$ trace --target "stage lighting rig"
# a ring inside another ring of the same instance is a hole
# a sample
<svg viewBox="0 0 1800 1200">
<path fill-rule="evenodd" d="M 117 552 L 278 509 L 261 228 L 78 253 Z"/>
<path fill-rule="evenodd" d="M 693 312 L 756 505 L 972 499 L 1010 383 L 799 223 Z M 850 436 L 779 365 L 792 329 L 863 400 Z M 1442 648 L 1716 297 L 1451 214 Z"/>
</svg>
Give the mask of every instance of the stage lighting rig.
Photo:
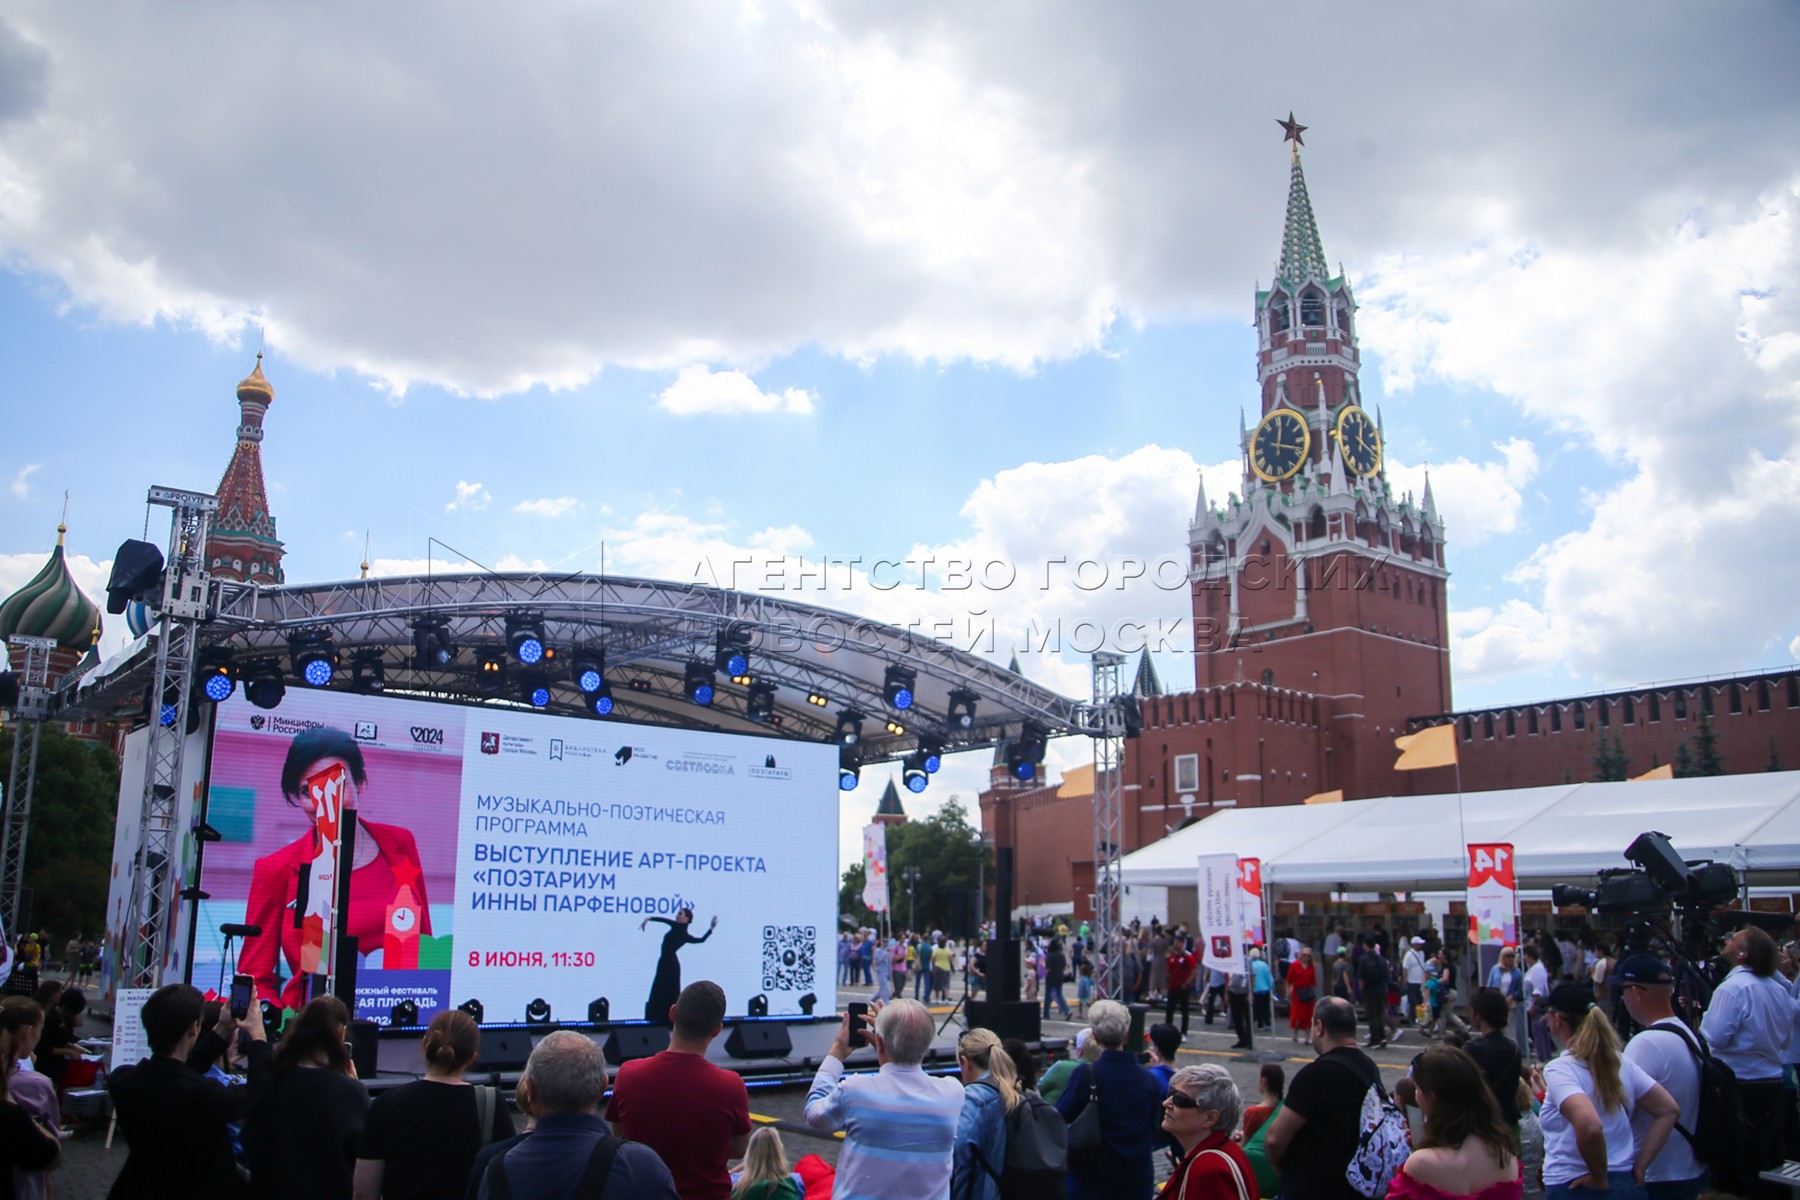
<svg viewBox="0 0 1800 1200">
<path fill-rule="evenodd" d="M 440 614 L 424 614 L 415 619 L 412 625 L 415 669 L 426 671 L 443 670 L 454 660 L 457 652 L 450 635 L 449 618 Z"/>
<path fill-rule="evenodd" d="M 748 656 L 753 640 L 753 631 L 749 626 L 739 623 L 733 623 L 715 636 L 715 668 L 729 678 L 741 677 L 748 674 L 749 666 Z"/>
<path fill-rule="evenodd" d="M 207 700 L 216 704 L 228 699 L 236 691 L 237 675 L 230 651 L 221 647 L 205 650 L 200 657 L 197 675 L 200 682 L 199 692 Z"/>
<path fill-rule="evenodd" d="M 385 688 L 385 668 L 381 649 L 366 647 L 353 652 L 351 657 L 352 685 L 355 691 L 366 694 L 381 694 Z"/>
<path fill-rule="evenodd" d="M 484 1006 L 479 999 L 472 998 L 457 1006 L 458 1010 L 463 1012 L 472 1018 L 478 1025 L 482 1023 L 484 1014 Z"/>
<path fill-rule="evenodd" d="M 525 1011 L 525 1019 L 528 1024 L 539 1025 L 545 1025 L 551 1023 L 552 1017 L 552 1008 L 548 1001 L 540 997 L 529 1002 Z"/>
<path fill-rule="evenodd" d="M 776 688 L 772 683 L 763 682 L 751 684 L 746 698 L 745 715 L 748 720 L 758 723 L 766 723 L 773 714 L 776 692 Z"/>
<path fill-rule="evenodd" d="M 602 652 L 594 649 L 578 649 L 571 657 L 570 679 L 580 691 L 591 696 L 599 691 L 604 682 L 604 658 Z"/>
<path fill-rule="evenodd" d="M 895 719 L 889 718 L 885 724 L 885 729 L 887 733 L 893 736 L 903 736 L 906 732 L 906 728 L 904 724 Z"/>
<path fill-rule="evenodd" d="M 1047 747 L 1047 731 L 1035 721 L 1025 721 L 1019 736 L 1008 746 L 1007 761 L 1009 773 L 1015 778 L 1023 782 L 1029 782 L 1035 777 L 1037 765 L 1043 760 Z"/>
<path fill-rule="evenodd" d="M 817 707 L 828 707 L 829 703 L 829 698 L 822 694 L 817 692 L 808 692 L 807 701 L 809 705 Z"/>
<path fill-rule="evenodd" d="M 485 697 L 495 697 L 499 695 L 504 682 L 505 670 L 505 653 L 492 647 L 478 651 L 477 684 L 481 695 Z"/>
<path fill-rule="evenodd" d="M 853 747 L 845 746 L 840 749 L 840 767 L 839 782 L 840 790 L 846 792 L 856 790 L 860 776 L 860 759 Z"/>
<path fill-rule="evenodd" d="M 614 712 L 615 704 L 610 685 L 603 681 L 590 697 L 590 703 L 595 714 L 602 717 L 609 716 Z"/>
<path fill-rule="evenodd" d="M 919 737 L 918 752 L 924 770 L 929 774 L 935 774 L 940 769 L 945 743 L 943 737 L 928 735 Z"/>
<path fill-rule="evenodd" d="M 389 1027 L 394 1028 L 412 1028 L 417 1026 L 419 1017 L 418 1007 L 415 1001 L 407 999 L 390 1006 L 389 1013 Z"/>
<path fill-rule="evenodd" d="M 950 692 L 946 720 L 946 727 L 955 732 L 966 732 L 973 727 L 976 706 L 978 698 L 974 692 L 964 689 L 955 689 Z"/>
<path fill-rule="evenodd" d="M 843 747 L 853 747 L 859 744 L 862 734 L 863 713 L 853 708 L 847 708 L 838 712 L 835 729 L 834 740 Z"/>
<path fill-rule="evenodd" d="M 507 616 L 505 623 L 507 642 L 514 657 L 522 664 L 528 666 L 536 665 L 546 657 L 546 642 L 542 615 L 535 613 L 520 613 Z"/>
<path fill-rule="evenodd" d="M 887 668 L 884 675 L 883 692 L 885 702 L 893 709 L 904 712 L 910 710 L 914 705 L 916 682 L 916 671 L 896 665 Z"/>
<path fill-rule="evenodd" d="M 712 702 L 716 692 L 714 668 L 709 664 L 699 660 L 692 660 L 686 664 L 684 675 L 684 692 L 689 701 L 700 706 L 709 706 Z"/>
<path fill-rule="evenodd" d="M 916 752 L 905 757 L 902 761 L 902 777 L 905 788 L 916 794 L 923 792 L 929 784 L 929 777 L 922 753 Z"/>
<path fill-rule="evenodd" d="M 245 694 L 251 704 L 261 709 L 270 710 L 277 708 L 285 698 L 285 683 L 278 660 L 271 658 L 262 658 L 243 664 L 242 671 Z"/>
<path fill-rule="evenodd" d="M 331 683 L 339 661 L 332 636 L 328 630 L 316 629 L 297 632 L 288 639 L 293 672 L 310 687 L 325 688 Z"/>
<path fill-rule="evenodd" d="M 541 709 L 547 706 L 551 697 L 551 692 L 548 677 L 542 671 L 527 671 L 521 673 L 519 680 L 519 697 L 533 707 Z"/>
</svg>

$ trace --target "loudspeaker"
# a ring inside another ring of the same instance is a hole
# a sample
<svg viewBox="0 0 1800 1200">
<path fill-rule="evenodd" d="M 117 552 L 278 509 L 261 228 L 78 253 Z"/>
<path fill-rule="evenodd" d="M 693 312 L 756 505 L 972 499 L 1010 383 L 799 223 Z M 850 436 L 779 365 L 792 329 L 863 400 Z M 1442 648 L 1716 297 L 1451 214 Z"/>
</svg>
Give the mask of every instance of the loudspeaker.
<svg viewBox="0 0 1800 1200">
<path fill-rule="evenodd" d="M 965 1002 L 969 1026 L 989 1029 L 1002 1039 L 1016 1037 L 1029 1042 L 1041 1040 L 1041 1012 L 1037 1003 L 1028 1001 L 980 1000 L 971 998 Z"/>
<path fill-rule="evenodd" d="M 352 1020 L 348 1030 L 348 1038 L 353 1062 L 358 1078 L 364 1080 L 375 1079 L 378 1069 L 378 1026 L 373 1022 L 365 1020 Z"/>
<path fill-rule="evenodd" d="M 671 1031 L 669 1026 L 634 1025 L 617 1027 L 611 1030 L 603 1048 L 607 1061 L 616 1066 L 632 1060 L 650 1057 L 668 1049 Z"/>
<path fill-rule="evenodd" d="M 997 847 L 996 852 L 995 915 L 995 936 L 988 949 L 988 991 L 991 998 L 1009 1001 L 1017 1001 L 1021 993 L 1021 961 L 1013 935 L 1013 925 L 1011 920 L 1014 862 L 1014 850 L 1010 847 Z"/>
<path fill-rule="evenodd" d="M 786 1058 L 794 1052 L 791 1037 L 785 1024 L 770 1022 L 748 1022 L 734 1025 L 725 1042 L 728 1055 L 738 1059 L 771 1058 Z"/>
<path fill-rule="evenodd" d="M 528 1031 L 516 1029 L 489 1029 L 480 1030 L 479 1056 L 477 1064 L 480 1069 L 493 1073 L 524 1069 L 532 1049 L 532 1038 Z"/>
<path fill-rule="evenodd" d="M 981 893 L 976 889 L 950 889 L 948 893 L 949 899 L 949 912 L 945 931 L 948 936 L 960 942 L 976 936 L 980 923 Z"/>
</svg>

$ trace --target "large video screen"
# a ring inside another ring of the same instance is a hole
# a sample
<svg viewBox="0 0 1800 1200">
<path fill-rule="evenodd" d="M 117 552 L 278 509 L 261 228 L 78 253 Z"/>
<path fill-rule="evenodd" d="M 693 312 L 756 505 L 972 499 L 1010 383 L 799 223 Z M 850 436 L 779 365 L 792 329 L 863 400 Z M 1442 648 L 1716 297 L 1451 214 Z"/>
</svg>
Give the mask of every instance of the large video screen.
<svg viewBox="0 0 1800 1200">
<path fill-rule="evenodd" d="M 356 939 L 358 1016 L 385 1022 L 391 1005 L 413 999 L 422 1018 L 477 998 L 486 1023 L 525 1022 L 529 1004 L 542 999 L 557 1022 L 585 1021 L 592 1001 L 607 999 L 610 1020 L 663 1020 L 682 984 L 708 978 L 725 988 L 729 1014 L 744 1014 L 760 994 L 772 1015 L 800 1013 L 800 998 L 830 985 L 836 904 L 837 750 L 831 746 L 294 688 L 276 710 L 260 710 L 237 695 L 218 707 L 206 819 L 222 838 L 206 846 L 193 979 L 207 987 L 224 968 L 222 924 L 260 926 L 235 949 L 239 970 L 256 977 L 260 996 L 297 1008 L 307 976 L 321 971 L 339 933 Z M 348 829 L 355 827 L 347 911 L 337 911 L 333 871 Z"/>
</svg>

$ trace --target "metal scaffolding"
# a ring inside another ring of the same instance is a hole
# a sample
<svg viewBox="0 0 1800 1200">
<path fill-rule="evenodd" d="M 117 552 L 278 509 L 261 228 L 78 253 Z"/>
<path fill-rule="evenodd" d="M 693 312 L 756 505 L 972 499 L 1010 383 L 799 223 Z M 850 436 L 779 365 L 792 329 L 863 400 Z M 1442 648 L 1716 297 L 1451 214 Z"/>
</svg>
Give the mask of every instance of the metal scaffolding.
<svg viewBox="0 0 1800 1200">
<path fill-rule="evenodd" d="M 21 908 L 27 839 L 43 718 L 49 709 L 48 672 L 50 655 L 57 645 L 53 639 L 13 635 L 7 644 L 24 649 L 24 664 L 19 676 L 19 697 L 13 712 L 19 723 L 15 731 L 3 819 L 0 823 L 0 927 L 21 932 L 25 921 Z"/>
<path fill-rule="evenodd" d="M 1102 651 L 1092 657 L 1092 708 L 1088 716 L 1093 731 L 1094 795 L 1094 927 L 1100 954 L 1100 977 L 1096 980 L 1098 995 L 1116 999 L 1123 991 L 1121 949 L 1117 943 L 1120 907 L 1120 862 L 1122 855 L 1122 766 L 1124 750 L 1125 724 L 1121 706 L 1124 656 Z"/>
</svg>

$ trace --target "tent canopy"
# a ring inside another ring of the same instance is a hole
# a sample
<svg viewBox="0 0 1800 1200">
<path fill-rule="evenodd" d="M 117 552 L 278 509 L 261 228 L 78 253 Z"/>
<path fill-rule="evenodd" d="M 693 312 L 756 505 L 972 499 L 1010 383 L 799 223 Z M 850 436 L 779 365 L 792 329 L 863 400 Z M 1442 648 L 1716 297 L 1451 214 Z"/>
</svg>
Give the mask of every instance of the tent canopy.
<svg viewBox="0 0 1800 1200">
<path fill-rule="evenodd" d="M 1752 871 L 1800 869 L 1800 771 L 1655 781 L 1576 784 L 1472 793 L 1390 797 L 1340 803 L 1222 811 L 1125 857 L 1121 874 L 1125 885 L 1196 886 L 1198 856 L 1215 852 L 1261 858 L 1264 883 L 1280 887 L 1367 891 L 1408 891 L 1463 887 L 1467 876 L 1464 843 L 1512 842 L 1518 878 L 1540 886 L 1559 881 L 1588 881 L 1601 869 L 1630 867 L 1622 852 L 1640 832 L 1663 831 L 1686 859 L 1711 859 Z"/>
</svg>

